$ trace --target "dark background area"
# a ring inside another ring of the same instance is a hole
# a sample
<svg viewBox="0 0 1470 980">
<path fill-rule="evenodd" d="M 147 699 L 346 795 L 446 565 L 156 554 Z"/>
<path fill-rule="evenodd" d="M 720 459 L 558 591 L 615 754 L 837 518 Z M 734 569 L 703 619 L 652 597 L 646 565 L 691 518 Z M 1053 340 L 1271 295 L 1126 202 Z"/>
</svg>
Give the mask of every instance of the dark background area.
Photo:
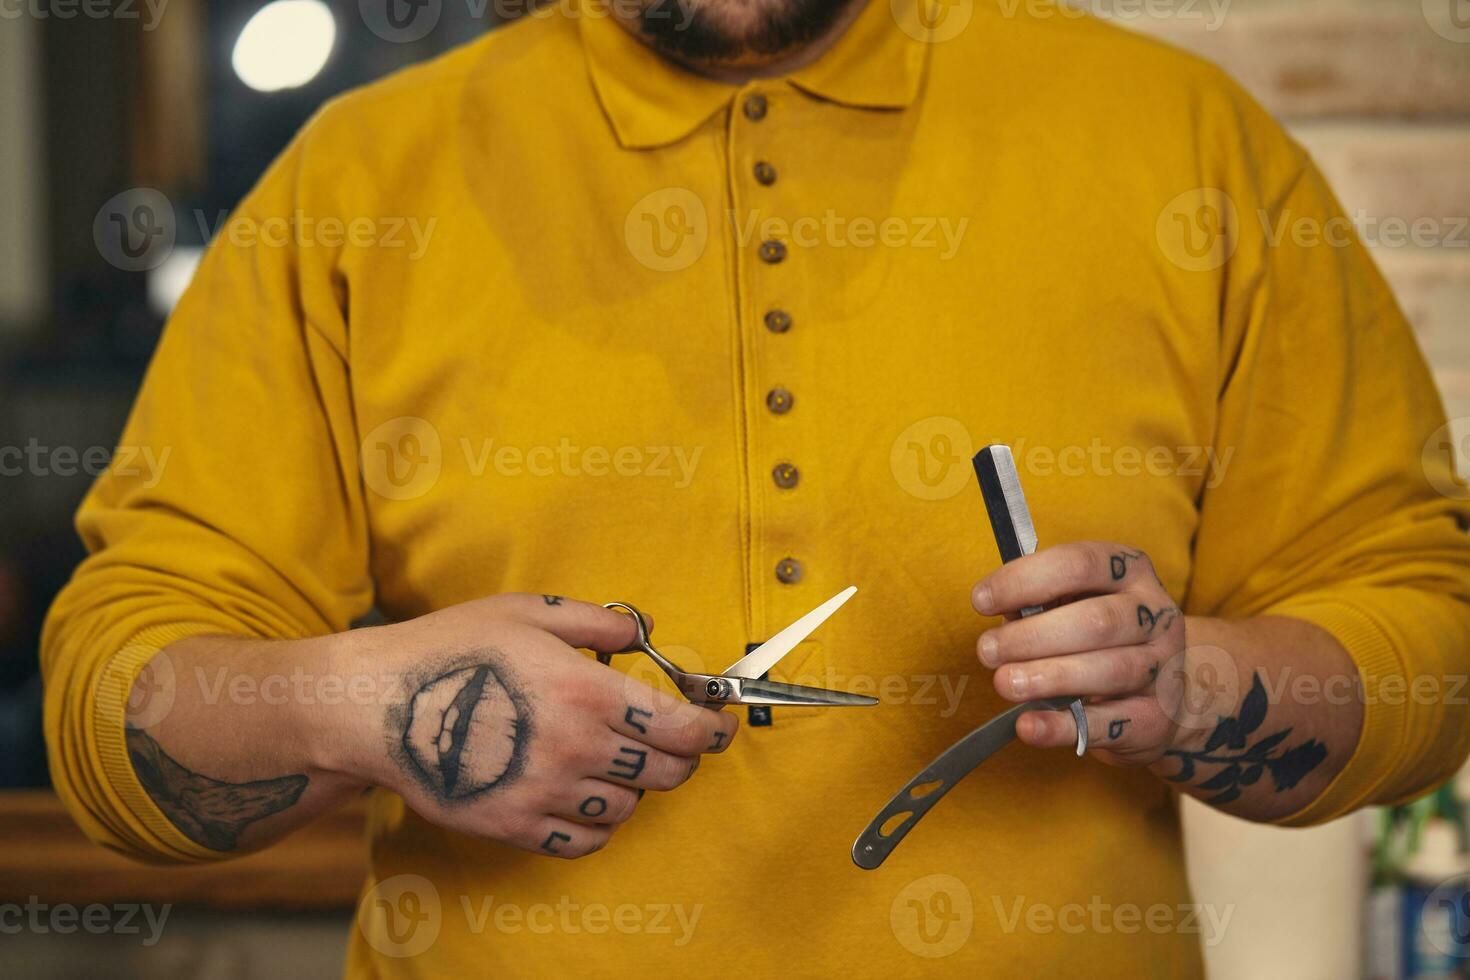
<svg viewBox="0 0 1470 980">
<path fill-rule="evenodd" d="M 115 4 L 113 17 L 5 19 L 0 31 L 24 31 L 30 83 L 6 97 L 26 101 L 35 124 L 28 144 L 42 180 L 30 205 L 42 228 L 32 239 L 40 254 L 27 256 L 41 271 L 39 310 L 21 314 L 0 310 L 0 447 L 69 448 L 80 456 L 94 447 L 112 451 L 167 313 L 149 293 L 154 272 L 121 269 L 110 263 L 93 238 L 94 218 L 114 195 L 144 186 L 161 191 L 174 206 L 179 253 L 203 246 L 197 214 L 210 221 L 230 210 L 320 104 L 335 94 L 446 50 L 498 25 L 496 6 L 454 0 L 423 8 L 399 7 L 399 17 L 434 15 L 433 29 L 414 41 L 387 40 L 369 27 L 369 12 L 353 0 L 329 0 L 337 32 L 331 55 L 319 74 L 302 87 L 274 92 L 255 92 L 232 68 L 231 52 L 249 18 L 266 5 L 260 0 L 170 0 L 155 20 L 139 2 L 131 19 Z M 37 649 L 45 609 L 85 553 L 72 527 L 72 515 L 94 477 L 81 467 L 28 462 L 11 454 L 0 480 L 0 787 L 46 786 Z M 0 141 L 21 140 L 25 134 L 7 132 Z"/>
</svg>

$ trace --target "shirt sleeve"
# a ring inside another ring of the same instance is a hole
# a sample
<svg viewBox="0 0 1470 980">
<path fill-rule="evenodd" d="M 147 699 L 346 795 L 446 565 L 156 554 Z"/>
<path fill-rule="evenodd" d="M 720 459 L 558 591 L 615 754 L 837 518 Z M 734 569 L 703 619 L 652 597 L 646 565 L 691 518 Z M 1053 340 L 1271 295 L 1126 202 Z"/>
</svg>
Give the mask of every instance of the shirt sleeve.
<svg viewBox="0 0 1470 980">
<path fill-rule="evenodd" d="M 1324 822 L 1363 806 L 1411 799 L 1454 774 L 1470 752 L 1465 680 L 1470 670 L 1470 493 L 1454 482 L 1444 409 L 1412 332 L 1353 227 L 1305 152 L 1281 138 L 1295 165 L 1273 195 L 1238 195 L 1236 248 L 1222 280 L 1222 365 L 1215 451 L 1230 461 L 1224 480 L 1203 494 L 1188 612 L 1222 617 L 1287 616 L 1317 624 L 1341 642 L 1357 667 L 1366 710 L 1360 742 L 1349 763 L 1319 799 L 1281 823 L 1300 826 Z M 1314 695 L 1328 710 L 1342 690 Z M 1290 680 L 1289 662 L 1272 681 Z"/>
<path fill-rule="evenodd" d="M 340 631 L 371 607 L 364 509 L 348 383 L 345 306 L 331 248 L 302 246 L 292 223 L 302 212 L 299 191 L 302 150 L 299 141 L 274 164 L 216 237 L 164 332 L 121 440 L 115 464 L 93 485 L 76 518 L 89 555 L 49 611 L 41 648 L 49 764 L 56 791 L 90 838 L 134 857 L 163 861 L 205 860 L 222 856 L 192 844 L 159 812 L 135 777 L 124 744 L 124 718 L 134 680 L 157 651 L 182 638 L 204 634 L 291 639 Z M 145 680 L 144 700 L 130 705 L 140 725 L 167 711 L 176 690 L 197 680 L 172 673 L 164 657 Z"/>
</svg>

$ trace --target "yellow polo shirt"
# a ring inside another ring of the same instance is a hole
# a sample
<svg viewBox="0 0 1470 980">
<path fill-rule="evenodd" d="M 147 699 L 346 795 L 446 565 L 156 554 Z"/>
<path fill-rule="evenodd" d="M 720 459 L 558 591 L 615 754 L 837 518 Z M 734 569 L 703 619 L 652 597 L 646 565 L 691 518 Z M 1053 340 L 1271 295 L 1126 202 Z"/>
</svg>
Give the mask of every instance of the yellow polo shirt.
<svg viewBox="0 0 1470 980">
<path fill-rule="evenodd" d="M 659 60 L 592 8 L 561 5 L 331 103 L 305 128 L 222 230 L 166 331 L 122 444 L 172 450 L 160 472 L 113 472 L 100 479 L 78 517 L 92 555 L 54 607 L 44 642 L 51 768 L 59 791 L 92 837 L 124 852 L 177 862 L 217 859 L 169 826 L 131 775 L 106 666 L 131 678 L 154 648 L 195 633 L 297 638 L 342 630 L 374 604 L 395 621 L 503 590 L 639 603 L 658 618 L 657 639 L 687 668 L 718 668 L 849 583 L 861 592 L 774 676 L 883 695 L 875 709 L 777 709 L 676 793 L 650 795 L 605 851 L 576 863 L 551 860 L 433 828 L 386 791 L 374 794 L 369 886 L 349 948 L 352 976 L 1194 975 L 1225 910 L 1190 911 L 1175 796 L 1155 775 L 1013 746 L 957 787 L 878 872 L 854 869 L 849 845 L 878 806 L 936 753 L 1003 706 L 976 660 L 969 586 L 998 562 L 967 457 L 991 441 L 1014 445 L 1043 543 L 1112 538 L 1149 550 L 1170 590 L 1195 615 L 1298 615 L 1335 633 L 1369 679 L 1462 676 L 1470 666 L 1470 512 L 1444 453 L 1443 412 L 1408 327 L 1362 247 L 1325 226 L 1341 211 L 1304 152 L 1217 70 L 1167 47 L 1045 5 L 972 3 L 927 10 L 875 0 L 831 52 L 793 75 L 732 86 L 692 77 Z M 1448 698 L 1370 697 L 1360 749 L 1324 796 L 1288 823 L 1307 824 L 1418 791 L 1453 772 L 1470 750 L 1462 712 Z"/>
</svg>

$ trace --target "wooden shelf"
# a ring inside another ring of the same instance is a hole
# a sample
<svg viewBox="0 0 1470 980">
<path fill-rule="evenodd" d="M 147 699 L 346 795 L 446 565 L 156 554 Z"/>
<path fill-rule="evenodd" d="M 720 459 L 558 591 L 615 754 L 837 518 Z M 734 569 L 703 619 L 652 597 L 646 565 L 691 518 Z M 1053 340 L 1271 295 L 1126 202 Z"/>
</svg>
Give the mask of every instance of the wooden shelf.
<svg viewBox="0 0 1470 980">
<path fill-rule="evenodd" d="M 32 895 L 47 903 L 113 903 L 123 901 L 163 903 L 234 909 L 329 909 L 354 907 L 366 873 L 365 803 L 362 799 L 321 819 L 263 852 L 209 865 L 161 866 L 134 862 L 88 841 L 50 790 L 0 791 L 0 902 L 27 902 Z"/>
</svg>

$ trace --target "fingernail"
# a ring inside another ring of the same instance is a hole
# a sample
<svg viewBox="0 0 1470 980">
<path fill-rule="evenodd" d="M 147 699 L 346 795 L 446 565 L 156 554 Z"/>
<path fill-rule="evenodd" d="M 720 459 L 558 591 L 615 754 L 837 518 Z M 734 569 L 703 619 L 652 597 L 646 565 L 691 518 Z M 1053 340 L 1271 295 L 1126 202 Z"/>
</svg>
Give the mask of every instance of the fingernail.
<svg viewBox="0 0 1470 980">
<path fill-rule="evenodd" d="M 993 598 L 991 588 L 986 583 L 981 583 L 974 587 L 972 595 L 972 601 L 978 612 L 989 615 L 993 614 Z"/>
<path fill-rule="evenodd" d="M 1035 676 L 1022 673 L 1018 671 L 1012 674 L 1010 678 L 1010 686 L 1013 696 L 1019 699 L 1025 698 Z"/>
<path fill-rule="evenodd" d="M 982 663 L 988 667 L 995 668 L 998 664 L 998 641 L 991 631 L 981 635 L 979 646 L 979 656 Z"/>
</svg>

